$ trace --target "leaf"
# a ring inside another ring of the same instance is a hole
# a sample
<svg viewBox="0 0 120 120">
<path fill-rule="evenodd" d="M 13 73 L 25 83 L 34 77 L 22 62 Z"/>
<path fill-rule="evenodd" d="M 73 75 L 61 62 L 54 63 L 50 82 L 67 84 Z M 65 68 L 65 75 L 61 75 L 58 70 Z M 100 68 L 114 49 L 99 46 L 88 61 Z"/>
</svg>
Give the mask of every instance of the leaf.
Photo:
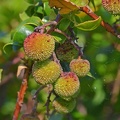
<svg viewBox="0 0 120 120">
<path fill-rule="evenodd" d="M 57 42 L 62 43 L 66 40 L 66 37 L 63 35 L 59 33 L 55 32 L 53 32 L 52 35 Z"/>
<path fill-rule="evenodd" d="M 12 41 L 13 39 L 13 43 L 17 44 L 17 45 L 22 47 L 24 39 L 30 34 L 33 32 L 35 27 L 40 25 L 41 23 L 42 25 L 42 22 L 40 18 L 35 16 L 32 16 L 34 17 L 29 17 L 31 18 L 27 19 L 20 24 L 12 33 L 11 36 Z"/>
<path fill-rule="evenodd" d="M 2 76 L 3 69 L 0 69 L 0 82 L 1 84 Z"/>
<path fill-rule="evenodd" d="M 5 54 L 9 54 L 13 51 L 12 50 L 13 43 L 8 43 L 4 45 L 3 47 L 3 51 Z"/>
<path fill-rule="evenodd" d="M 76 5 L 81 7 L 85 6 L 90 2 L 87 0 L 69 0 L 72 2 Z"/>
<path fill-rule="evenodd" d="M 34 27 L 30 25 L 24 25 L 20 27 L 14 32 L 14 34 L 12 38 L 13 42 L 22 47 L 24 39 L 30 34 L 34 31 Z"/>
<path fill-rule="evenodd" d="M 5 54 L 9 54 L 13 52 L 14 51 L 16 51 L 22 47 L 20 46 L 16 43 L 8 43 L 3 46 L 3 51 Z"/>
<path fill-rule="evenodd" d="M 42 0 L 24 0 L 30 4 L 36 4 L 38 2 L 42 2 Z"/>
<path fill-rule="evenodd" d="M 59 28 L 60 30 L 65 31 L 68 27 L 70 24 L 70 20 L 66 18 L 63 18 L 60 23 Z"/>
<path fill-rule="evenodd" d="M 59 13 L 62 14 L 67 14 L 73 11 L 78 10 L 79 10 L 79 7 L 71 2 L 66 0 L 49 0 L 49 5 L 52 7 L 60 8 L 60 9 Z"/>
<path fill-rule="evenodd" d="M 19 65 L 18 67 L 17 74 L 17 78 L 22 79 L 24 78 L 25 70 L 26 69 L 28 68 L 24 65 Z"/>
<path fill-rule="evenodd" d="M 89 72 L 87 75 L 88 76 L 94 79 L 96 78 Z"/>
<path fill-rule="evenodd" d="M 86 31 L 91 31 L 95 29 L 100 25 L 101 21 L 101 17 L 99 17 L 95 20 L 85 21 L 85 22 L 75 25 L 75 27 L 77 27 L 79 29 Z"/>
</svg>

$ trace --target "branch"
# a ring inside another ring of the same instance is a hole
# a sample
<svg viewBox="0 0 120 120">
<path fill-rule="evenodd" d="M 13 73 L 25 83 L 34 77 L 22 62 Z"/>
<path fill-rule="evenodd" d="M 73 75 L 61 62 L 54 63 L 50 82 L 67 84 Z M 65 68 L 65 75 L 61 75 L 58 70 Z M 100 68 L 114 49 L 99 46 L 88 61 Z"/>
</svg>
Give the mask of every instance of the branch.
<svg viewBox="0 0 120 120">
<path fill-rule="evenodd" d="M 16 106 L 14 112 L 13 119 L 11 120 L 17 120 L 21 109 L 24 97 L 27 87 L 27 83 L 29 75 L 29 73 L 30 69 L 26 68 L 28 69 L 25 69 L 25 72 L 23 80 L 21 85 L 20 90 L 18 93 L 18 96 Z"/>
<path fill-rule="evenodd" d="M 53 30 L 54 32 L 54 30 L 58 23 L 62 18 L 63 17 L 59 14 L 58 14 L 55 20 L 56 24 L 51 26 L 51 27 L 47 32 L 49 35 Z"/>
<path fill-rule="evenodd" d="M 111 33 L 115 36 L 120 39 L 120 34 L 118 33 L 117 32 L 114 28 L 103 20 L 101 22 L 101 26 L 103 26 L 107 31 Z M 96 19 L 100 16 L 98 16 L 87 6 L 83 6 L 85 7 L 80 7 L 80 10 L 84 12 L 92 18 L 95 19 Z"/>
</svg>

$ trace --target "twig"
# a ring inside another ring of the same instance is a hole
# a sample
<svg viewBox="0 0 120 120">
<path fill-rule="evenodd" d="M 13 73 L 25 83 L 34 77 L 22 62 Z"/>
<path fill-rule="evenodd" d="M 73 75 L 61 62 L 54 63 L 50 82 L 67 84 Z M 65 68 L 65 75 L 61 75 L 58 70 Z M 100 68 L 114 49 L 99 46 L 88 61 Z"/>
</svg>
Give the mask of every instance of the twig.
<svg viewBox="0 0 120 120">
<path fill-rule="evenodd" d="M 63 17 L 59 14 L 58 14 L 55 20 L 57 24 L 56 25 L 52 25 L 51 28 L 46 32 L 49 34 L 53 31 L 54 31 L 55 28 L 58 23 L 62 18 Z"/>
<path fill-rule="evenodd" d="M 18 93 L 18 96 L 16 106 L 14 112 L 13 119 L 11 120 L 17 120 L 21 109 L 24 97 L 27 87 L 27 83 L 29 75 L 30 68 L 29 70 L 28 67 L 25 71 L 24 77 L 21 85 L 20 90 Z"/>
<path fill-rule="evenodd" d="M 62 31 L 58 29 L 54 29 L 54 31 L 63 35 L 69 40 L 70 38 L 67 34 Z"/>
<path fill-rule="evenodd" d="M 32 99 L 36 99 L 36 98 L 40 91 L 46 87 L 46 85 L 42 85 L 44 86 L 39 87 L 37 91 L 35 93 Z"/>
<path fill-rule="evenodd" d="M 54 61 L 59 65 L 61 70 L 61 74 L 63 74 L 63 70 L 61 64 L 60 63 L 60 59 L 59 61 L 54 51 L 53 54 L 52 53 Z"/>
<path fill-rule="evenodd" d="M 116 33 L 118 32 L 114 30 L 114 28 L 103 20 L 101 22 L 101 26 L 103 26 L 107 31 L 111 33 L 115 36 L 120 39 L 120 34 Z M 95 19 L 97 19 L 99 16 L 94 13 L 88 6 L 83 6 L 85 7 L 80 7 L 80 10 L 84 12 L 92 18 Z"/>
<path fill-rule="evenodd" d="M 71 41 L 70 39 L 71 45 L 72 43 L 74 47 L 78 50 L 79 54 L 79 56 L 81 56 L 82 58 L 83 54 L 83 48 L 78 45 L 73 41 L 78 39 L 75 35 L 74 30 L 73 32 L 72 28 L 69 27 L 69 30 L 71 34 Z"/>
<path fill-rule="evenodd" d="M 50 109 L 49 111 L 49 105 L 51 101 L 50 98 L 53 91 L 49 91 L 49 96 L 48 94 L 47 100 L 45 104 L 45 105 L 47 109 L 46 108 L 47 112 L 46 114 L 47 116 L 48 117 L 49 117 L 49 113 Z"/>
</svg>

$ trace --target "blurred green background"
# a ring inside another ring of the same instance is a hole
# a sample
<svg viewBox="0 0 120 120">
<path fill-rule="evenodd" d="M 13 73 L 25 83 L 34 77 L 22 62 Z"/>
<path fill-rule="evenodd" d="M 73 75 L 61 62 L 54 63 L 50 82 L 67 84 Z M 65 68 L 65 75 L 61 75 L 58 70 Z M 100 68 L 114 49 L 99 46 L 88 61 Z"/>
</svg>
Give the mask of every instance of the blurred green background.
<svg viewBox="0 0 120 120">
<path fill-rule="evenodd" d="M 90 71 L 94 78 L 89 76 L 80 78 L 81 84 L 81 91 L 79 96 L 77 100 L 77 105 L 73 112 L 69 115 L 72 117 L 72 120 L 120 120 L 120 44 L 120 40 L 115 37 L 100 26 L 97 29 L 90 32 L 85 32 L 76 30 L 79 38 L 78 42 L 84 49 L 84 57 L 90 61 L 91 67 Z M 11 42 L 11 32 L 20 24 L 21 20 L 20 14 L 26 10 L 28 6 L 32 6 L 23 0 L 18 1 L 16 0 L 1 0 L 0 3 L 0 70 L 3 69 L 2 75 L 2 79 L 0 85 L 0 120 L 11 120 L 14 110 L 17 98 L 17 93 L 19 90 L 22 81 L 17 79 L 16 75 L 17 71 L 17 67 L 20 63 L 20 61 L 24 54 L 22 51 L 18 52 L 11 52 L 8 54 L 3 53 L 3 47 L 6 43 Z M 22 108 L 21 113 L 29 113 L 31 110 L 33 105 L 32 102 L 32 97 L 31 97 L 34 92 L 39 86 L 33 79 L 31 76 L 30 78 L 27 91 L 25 95 L 25 100 Z M 115 21 L 117 17 L 112 15 L 105 11 L 101 5 L 101 0 L 97 0 L 99 1 L 95 1 L 95 6 L 97 6 L 95 13 L 101 16 L 107 22 L 111 24 Z M 45 109 L 44 105 L 47 95 L 46 91 L 41 91 L 38 97 L 40 101 L 38 108 L 39 116 L 41 120 L 45 120 L 45 115 L 44 117 Z M 67 120 L 67 118 L 59 114 L 58 114 L 49 120 L 56 120 Z"/>
</svg>

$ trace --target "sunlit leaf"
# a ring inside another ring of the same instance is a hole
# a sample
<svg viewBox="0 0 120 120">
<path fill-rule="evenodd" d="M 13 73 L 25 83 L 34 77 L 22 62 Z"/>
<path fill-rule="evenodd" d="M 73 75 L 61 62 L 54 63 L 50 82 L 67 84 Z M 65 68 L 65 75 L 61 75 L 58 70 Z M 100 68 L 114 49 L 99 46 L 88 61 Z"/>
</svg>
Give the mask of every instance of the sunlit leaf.
<svg viewBox="0 0 120 120">
<path fill-rule="evenodd" d="M 78 6 L 83 7 L 81 6 L 85 6 L 90 2 L 88 0 L 70 0 L 70 2 L 72 2 Z"/>
<path fill-rule="evenodd" d="M 95 20 L 85 21 L 85 22 L 75 25 L 75 27 L 77 27 L 79 29 L 86 31 L 91 31 L 95 29 L 100 25 L 101 21 L 101 17 L 99 17 Z"/>
<path fill-rule="evenodd" d="M 49 0 L 49 5 L 52 7 L 60 8 L 60 9 L 59 13 L 62 14 L 67 14 L 73 11 L 78 10 L 79 10 L 79 7 L 71 2 L 66 0 Z"/>
</svg>

